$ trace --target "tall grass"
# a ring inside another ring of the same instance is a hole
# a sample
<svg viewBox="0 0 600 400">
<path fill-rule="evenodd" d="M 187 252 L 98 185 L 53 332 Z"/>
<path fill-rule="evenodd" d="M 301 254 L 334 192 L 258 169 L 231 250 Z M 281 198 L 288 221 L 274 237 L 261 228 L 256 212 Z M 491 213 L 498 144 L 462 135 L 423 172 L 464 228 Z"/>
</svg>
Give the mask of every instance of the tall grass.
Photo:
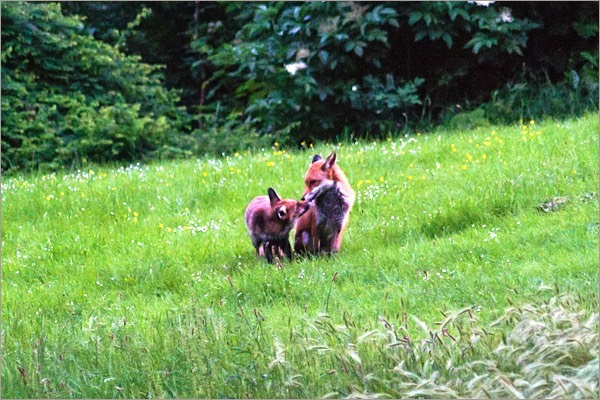
<svg viewBox="0 0 600 400">
<path fill-rule="evenodd" d="M 33 398 L 251 397 L 390 396 L 586 397 L 598 392 L 593 360 L 597 358 L 596 314 L 598 294 L 598 117 L 590 114 L 579 119 L 483 128 L 467 131 L 438 131 L 374 142 L 324 144 L 291 153 L 276 146 L 221 158 L 111 168 L 94 166 L 64 174 L 35 174 L 4 178 L 2 186 L 2 397 Z M 250 200 L 272 186 L 281 196 L 300 198 L 305 170 L 316 152 L 326 156 L 334 149 L 358 196 L 339 255 L 283 261 L 281 270 L 256 258 L 243 221 L 243 211 Z M 455 311 L 464 310 L 447 324 L 447 330 L 429 328 Z M 561 207 L 541 208 L 560 196 Z M 491 326 L 511 306 L 504 322 Z M 558 286 L 559 292 L 539 289 Z"/>
</svg>

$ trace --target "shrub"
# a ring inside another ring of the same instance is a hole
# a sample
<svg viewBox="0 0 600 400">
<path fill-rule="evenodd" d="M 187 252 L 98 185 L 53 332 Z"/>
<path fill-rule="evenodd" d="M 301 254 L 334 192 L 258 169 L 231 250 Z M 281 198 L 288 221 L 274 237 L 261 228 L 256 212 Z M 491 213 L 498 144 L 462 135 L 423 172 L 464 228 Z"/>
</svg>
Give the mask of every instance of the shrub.
<svg viewBox="0 0 600 400">
<path fill-rule="evenodd" d="M 465 77 L 468 72 L 507 54 L 513 58 L 522 55 L 527 39 L 527 33 L 540 25 L 527 19 L 509 16 L 510 21 L 501 19 L 508 11 L 500 7 L 481 7 L 468 3 L 381 3 L 377 4 L 348 2 L 318 3 L 233 3 L 227 6 L 228 15 L 239 24 L 234 39 L 224 43 L 213 34 L 218 21 L 204 27 L 206 34 L 191 43 L 201 59 L 192 68 L 206 67 L 206 59 L 211 62 L 216 72 L 206 83 L 208 101 L 220 100 L 227 110 L 241 113 L 259 132 L 267 134 L 297 124 L 290 132 L 296 141 L 334 138 L 343 132 L 366 136 L 381 136 L 425 120 L 433 122 L 448 103 L 470 96 L 466 91 Z"/>
<path fill-rule="evenodd" d="M 227 116 L 223 121 L 219 121 L 217 112 L 214 114 L 207 114 L 203 116 L 203 121 L 202 128 L 194 131 L 194 135 L 197 139 L 197 144 L 194 150 L 195 154 L 218 155 L 232 154 L 235 151 L 239 151 L 251 149 L 256 149 L 270 146 L 274 140 L 278 140 L 285 142 L 288 137 L 285 132 L 279 134 L 265 135 L 259 135 L 255 129 L 247 124 L 240 123 L 235 114 Z"/>
<path fill-rule="evenodd" d="M 116 47 L 95 40 L 84 31 L 81 17 L 63 17 L 59 3 L 2 2 L 2 169 L 56 168 L 76 164 L 85 159 L 97 161 L 138 159 L 149 156 L 163 145 L 176 143 L 176 135 L 186 120 L 184 111 L 176 107 L 177 94 L 162 87 L 157 67 L 141 63 L 139 57 L 125 55 Z"/>
<path fill-rule="evenodd" d="M 483 106 L 486 115 L 495 123 L 506 123 L 517 120 L 541 119 L 545 116 L 552 116 L 556 118 L 563 118 L 574 115 L 580 115 L 589 111 L 598 111 L 598 100 L 599 96 L 598 83 L 587 79 L 580 83 L 579 75 L 573 70 L 563 81 L 555 84 L 550 82 L 525 84 L 526 83 L 508 84 L 503 88 L 493 92 L 491 100 Z"/>
</svg>

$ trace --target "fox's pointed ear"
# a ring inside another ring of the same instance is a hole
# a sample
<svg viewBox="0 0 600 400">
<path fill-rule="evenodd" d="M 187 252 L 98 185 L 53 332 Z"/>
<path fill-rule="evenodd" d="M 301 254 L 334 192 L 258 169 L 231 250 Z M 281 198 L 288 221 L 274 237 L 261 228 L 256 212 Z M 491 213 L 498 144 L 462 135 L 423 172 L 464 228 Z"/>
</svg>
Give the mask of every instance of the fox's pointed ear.
<svg viewBox="0 0 600 400">
<path fill-rule="evenodd" d="M 323 158 L 318 154 L 314 156 L 312 160 L 312 163 L 316 163 L 315 162 L 320 160 Z"/>
<path fill-rule="evenodd" d="M 336 152 L 334 151 L 326 160 L 322 167 L 323 172 L 324 171 L 327 171 L 331 169 L 335 164 L 336 160 Z"/>
<path fill-rule="evenodd" d="M 274 190 L 275 189 L 269 188 L 268 189 L 268 195 L 270 200 L 271 206 L 272 206 L 281 200 L 280 198 Z"/>
</svg>

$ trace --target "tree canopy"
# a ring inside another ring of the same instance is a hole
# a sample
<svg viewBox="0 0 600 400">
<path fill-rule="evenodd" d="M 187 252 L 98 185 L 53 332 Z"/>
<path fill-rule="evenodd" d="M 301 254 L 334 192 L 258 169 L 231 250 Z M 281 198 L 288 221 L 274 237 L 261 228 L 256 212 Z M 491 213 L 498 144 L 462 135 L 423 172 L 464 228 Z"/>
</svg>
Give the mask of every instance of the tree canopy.
<svg viewBox="0 0 600 400">
<path fill-rule="evenodd" d="M 139 159 L 177 140 L 176 124 L 185 114 L 185 108 L 177 106 L 178 98 L 176 91 L 164 87 L 158 73 L 159 67 L 140 62 L 140 56 L 127 55 L 116 47 L 95 39 L 85 32 L 83 20 L 79 17 L 62 15 L 60 3 L 36 3 L 2 2 L 2 168 L 47 166 L 51 168 L 83 159 L 98 161 Z"/>
<path fill-rule="evenodd" d="M 102 162 L 229 152 L 275 141 L 290 144 L 341 137 L 381 136 L 444 124 L 468 127 L 482 123 L 515 121 L 520 118 L 570 115 L 598 107 L 598 4 L 591 2 L 112 2 L 76 2 L 48 3 L 2 2 L 2 169 L 71 166 L 86 160 Z"/>
</svg>

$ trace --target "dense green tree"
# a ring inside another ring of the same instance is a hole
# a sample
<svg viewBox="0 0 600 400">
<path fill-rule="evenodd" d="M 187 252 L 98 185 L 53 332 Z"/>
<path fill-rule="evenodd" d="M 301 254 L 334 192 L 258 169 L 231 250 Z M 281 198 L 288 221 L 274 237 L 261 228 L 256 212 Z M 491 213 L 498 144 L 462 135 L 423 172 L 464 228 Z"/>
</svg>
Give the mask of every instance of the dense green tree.
<svg viewBox="0 0 600 400">
<path fill-rule="evenodd" d="M 215 104 L 255 126 L 263 133 L 292 133 L 297 140 L 333 137 L 346 132 L 377 135 L 406 127 L 447 121 L 456 114 L 493 100 L 506 106 L 495 109 L 492 103 L 485 113 L 498 119 L 512 118 L 544 112 L 544 105 L 526 110 L 516 102 L 506 103 L 522 84 L 531 91 L 516 93 L 526 102 L 547 104 L 546 100 L 535 96 L 543 85 L 558 93 L 557 101 L 564 97 L 564 81 L 567 74 L 577 75 L 586 69 L 588 78 L 597 75 L 598 6 L 592 3 L 556 5 L 552 3 L 456 2 L 261 2 L 257 3 L 227 3 L 225 17 L 204 26 L 204 34 L 191 43 L 198 52 L 201 65 L 212 64 L 215 72 L 203 83 L 209 100 L 207 110 Z M 584 86 L 571 90 L 572 99 L 584 99 L 577 107 L 563 108 L 566 113 L 597 105 L 597 79 L 587 79 Z M 224 31 L 224 22 L 239 27 L 233 40 L 223 42 L 219 34 Z M 560 55 L 564 62 L 548 60 L 548 51 Z M 555 17 L 560 21 L 557 29 L 552 29 Z"/>
<path fill-rule="evenodd" d="M 145 63 L 164 66 L 164 83 L 167 87 L 180 90 L 181 104 L 191 107 L 199 103 L 199 88 L 202 82 L 202 71 L 190 69 L 190 64 L 196 60 L 191 59 L 189 44 L 193 37 L 193 27 L 205 19 L 222 18 L 222 14 L 214 14 L 214 10 L 221 10 L 216 2 L 196 2 L 192 1 L 176 2 L 137 1 L 109 2 L 89 2 L 71 1 L 61 3 L 64 14 L 85 16 L 84 24 L 87 31 L 97 39 L 113 45 L 118 45 L 125 53 L 139 55 Z"/>
<path fill-rule="evenodd" d="M 267 144 L 275 140 L 298 144 L 304 140 L 330 139 L 339 136 L 378 136 L 405 130 L 422 129 L 442 122 L 467 128 L 480 123 L 516 121 L 520 118 L 571 115 L 598 108 L 598 3 L 592 2 L 141 2 L 2 3 L 2 168 L 48 166 L 52 168 L 87 160 L 130 160 L 159 155 L 221 153 Z"/>
<path fill-rule="evenodd" d="M 55 168 L 61 165 L 73 165 L 85 159 L 96 161 L 121 160 L 135 160 L 173 148 L 181 140 L 178 129 L 186 117 L 186 111 L 177 107 L 178 96 L 175 92 L 165 89 L 161 81 L 158 67 L 142 63 L 139 56 L 128 56 L 115 47 L 95 39 L 86 31 L 81 18 L 63 16 L 59 3 L 2 2 L 2 169 L 19 167 L 34 168 L 40 166 Z"/>
</svg>

